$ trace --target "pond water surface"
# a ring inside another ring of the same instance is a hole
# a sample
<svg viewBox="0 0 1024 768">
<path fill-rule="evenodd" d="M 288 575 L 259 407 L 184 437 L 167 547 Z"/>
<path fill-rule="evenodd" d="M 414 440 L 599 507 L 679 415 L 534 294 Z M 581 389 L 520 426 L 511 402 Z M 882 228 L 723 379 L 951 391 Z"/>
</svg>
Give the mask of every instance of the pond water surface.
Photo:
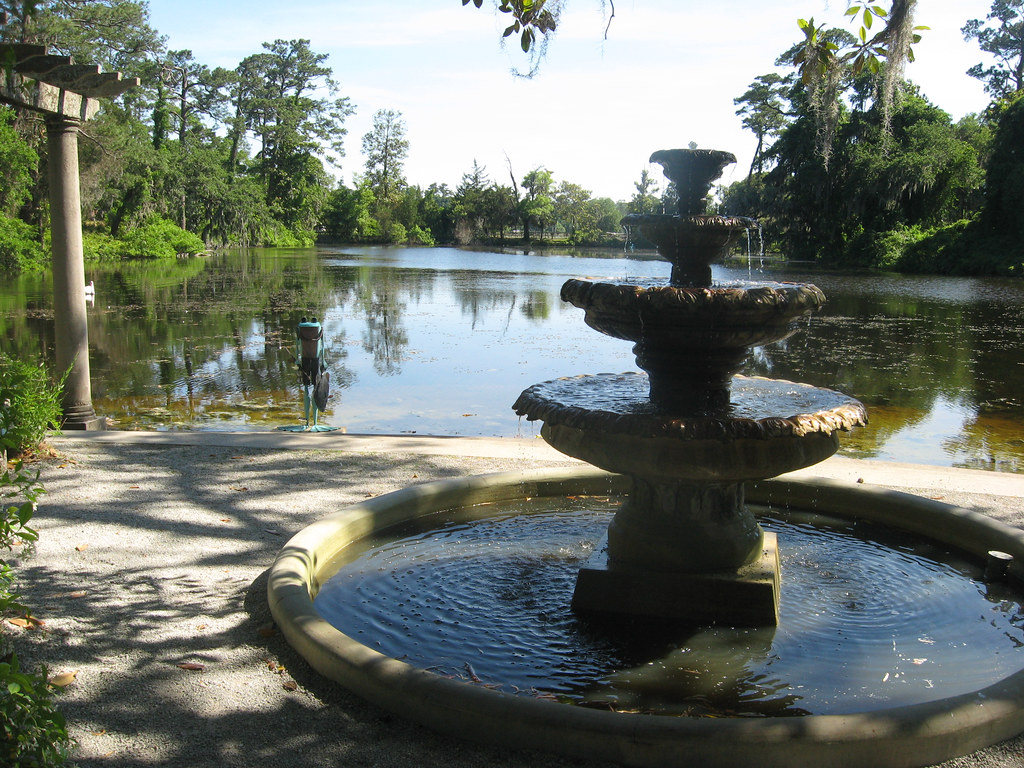
<svg viewBox="0 0 1024 768">
<path fill-rule="evenodd" d="M 559 376 L 636 370 L 629 343 L 603 336 L 584 325 L 581 311 L 559 301 L 559 287 L 569 277 L 636 279 L 667 276 L 668 265 L 656 260 L 624 258 L 622 253 L 555 254 L 482 252 L 447 248 L 322 247 L 317 249 L 228 251 L 172 262 L 87 266 L 85 279 L 95 281 L 97 300 L 88 310 L 94 406 L 120 429 L 264 430 L 300 422 L 301 400 L 293 354 L 295 328 L 301 317 L 316 315 L 323 323 L 333 394 L 323 422 L 358 433 L 533 437 L 539 429 L 517 419 L 510 406 L 524 387 Z M 715 266 L 715 281 L 792 280 L 819 285 L 829 304 L 787 341 L 752 351 L 743 372 L 834 388 L 861 399 L 869 408 L 871 425 L 843 437 L 843 454 L 859 457 L 1024 472 L 1024 281 L 824 273 L 792 269 L 764 271 Z M 6 352 L 53 359 L 52 283 L 48 274 L 0 280 L 0 339 Z"/>
</svg>

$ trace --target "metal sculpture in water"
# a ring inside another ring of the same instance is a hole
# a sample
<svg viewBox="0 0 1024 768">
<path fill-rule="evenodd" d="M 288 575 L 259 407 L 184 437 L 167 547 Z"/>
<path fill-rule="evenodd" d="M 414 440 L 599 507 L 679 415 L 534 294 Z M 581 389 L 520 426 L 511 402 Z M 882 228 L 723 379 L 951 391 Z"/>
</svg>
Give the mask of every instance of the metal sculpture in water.
<svg viewBox="0 0 1024 768">
<path fill-rule="evenodd" d="M 296 364 L 299 370 L 300 383 L 303 393 L 303 401 L 305 424 L 279 427 L 279 430 L 299 432 L 303 431 L 316 432 L 333 431 L 337 428 L 318 424 L 319 413 L 325 410 L 329 394 L 329 372 L 326 366 L 322 326 L 315 316 L 309 319 L 303 316 L 296 330 Z"/>
</svg>

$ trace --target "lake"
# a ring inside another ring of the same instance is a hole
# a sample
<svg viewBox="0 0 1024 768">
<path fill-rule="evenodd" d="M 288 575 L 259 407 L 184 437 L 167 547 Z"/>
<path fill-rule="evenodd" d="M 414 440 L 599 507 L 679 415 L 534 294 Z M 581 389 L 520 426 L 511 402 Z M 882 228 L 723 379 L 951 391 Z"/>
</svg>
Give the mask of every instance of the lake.
<svg viewBox="0 0 1024 768">
<path fill-rule="evenodd" d="M 510 408 L 521 390 L 543 380 L 576 374 L 636 370 L 629 343 L 600 335 L 583 324 L 582 311 L 559 301 L 559 286 L 570 277 L 637 279 L 667 276 L 668 264 L 647 258 L 625 258 L 621 252 L 552 254 L 432 248 L 324 247 L 312 249 L 254 249 L 165 262 L 86 266 L 86 279 L 95 281 L 97 301 L 88 309 L 94 406 L 119 429 L 267 430 L 301 422 L 301 398 L 294 359 L 294 333 L 301 316 L 317 316 L 323 324 L 333 394 L 323 422 L 357 433 L 534 436 L 539 428 L 519 420 Z M 763 270 L 756 262 L 749 268 L 714 267 L 715 281 L 790 280 L 818 284 L 830 301 L 785 342 L 752 351 L 744 372 L 834 388 L 861 399 L 869 408 L 871 425 L 842 437 L 846 456 L 1024 473 L 1024 281 L 831 273 L 793 268 Z M 0 281 L 0 338 L 9 353 L 53 359 L 52 285 L 49 275 L 26 275 Z"/>
</svg>

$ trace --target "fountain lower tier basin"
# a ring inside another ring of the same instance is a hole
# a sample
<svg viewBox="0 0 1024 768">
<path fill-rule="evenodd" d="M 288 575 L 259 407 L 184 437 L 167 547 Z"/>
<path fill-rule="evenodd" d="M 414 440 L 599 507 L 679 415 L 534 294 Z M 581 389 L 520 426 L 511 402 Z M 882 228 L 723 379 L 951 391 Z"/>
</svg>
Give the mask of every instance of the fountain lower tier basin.
<svg viewBox="0 0 1024 768">
<path fill-rule="evenodd" d="M 522 393 L 513 406 L 516 413 L 530 420 L 543 420 L 542 437 L 559 451 L 609 471 L 639 476 L 652 481 L 724 483 L 772 477 L 812 465 L 831 456 L 838 448 L 838 432 L 868 423 L 862 403 L 836 391 L 780 380 L 738 376 L 731 380 L 729 408 L 713 416 L 677 417 L 650 402 L 648 376 L 631 372 L 568 377 L 534 385 Z"/>
<path fill-rule="evenodd" d="M 454 735 L 509 747 L 547 750 L 586 760 L 612 761 L 631 766 L 778 766 L 807 765 L 900 767 L 929 765 L 971 752 L 1024 731 L 1024 662 L 1020 645 L 1007 644 L 1010 663 L 992 681 L 912 704 L 901 698 L 844 707 L 845 694 L 825 714 L 777 713 L 782 716 L 735 717 L 715 706 L 714 689 L 688 713 L 644 705 L 631 714 L 629 700 L 601 701 L 600 689 L 591 705 L 565 703 L 562 696 L 495 686 L 481 673 L 487 663 L 456 652 L 453 671 L 399 660 L 382 646 L 393 639 L 418 641 L 415 606 L 398 609 L 381 625 L 358 637 L 335 628 L 314 608 L 313 599 L 342 563 L 362 553 L 372 557 L 377 551 L 373 536 L 399 525 L 432 531 L 441 512 L 459 510 L 478 518 L 499 502 L 623 494 L 629 491 L 629 479 L 587 468 L 459 478 L 413 487 L 344 509 L 302 530 L 282 549 L 269 575 L 268 598 L 273 616 L 285 637 L 318 671 L 378 705 L 422 724 Z M 990 605 L 1000 609 L 1011 599 L 1019 612 L 1024 556 L 1024 533 L 976 513 L 906 494 L 825 480 L 771 480 L 747 484 L 747 502 L 796 513 L 796 530 L 812 524 L 798 518 L 802 511 L 840 517 L 854 524 L 876 523 L 949 547 L 980 564 L 989 550 L 1001 550 L 1015 557 L 1005 584 L 986 585 Z M 920 616 L 921 630 L 892 648 L 894 667 L 874 676 L 898 692 L 910 676 L 920 678 L 939 642 L 929 635 L 930 616 L 944 611 L 919 589 L 928 579 L 918 578 L 896 604 L 866 610 L 855 595 L 837 597 L 847 615 L 863 617 L 866 630 L 887 616 Z M 486 596 L 498 588 L 504 599 L 534 605 L 537 633 L 548 628 L 564 608 L 532 590 L 551 582 L 561 554 L 535 559 L 515 556 L 501 569 L 489 568 L 488 592 L 483 595 L 459 577 L 450 581 L 453 592 L 470 590 L 471 609 L 493 609 Z M 778 637 L 774 630 L 741 631 L 726 638 L 700 631 L 676 652 L 729 645 L 732 665 L 764 652 Z M 831 678 L 862 666 L 856 641 L 848 650 L 829 655 L 823 664 Z M 650 676 L 640 664 L 636 685 L 657 697 L 664 676 Z M 814 631 L 827 623 L 820 612 L 801 610 L 795 618 Z M 505 545 L 503 538 L 488 534 L 476 542 L 486 556 Z M 825 562 L 813 583 L 832 590 L 834 563 Z M 777 703 L 786 710 L 817 693 L 797 689 L 794 702 L 782 696 Z M 488 653 L 502 662 L 519 654 L 502 642 Z M 492 630 L 471 613 L 458 630 Z M 835 631 L 857 633 L 857 621 L 842 620 Z M 898 547 L 889 551 L 898 571 L 906 554 Z M 690 678 L 685 657 L 676 666 L 680 677 Z M 529 658 L 532 639 L 525 637 L 523 654 Z M 431 583 L 445 590 L 446 579 L 436 577 Z M 791 623 L 784 607 L 781 633 Z M 638 630 L 630 634 L 642 643 L 646 636 Z M 587 657 L 567 649 L 577 661 Z M 459 530 L 460 541 L 473 538 Z"/>
</svg>

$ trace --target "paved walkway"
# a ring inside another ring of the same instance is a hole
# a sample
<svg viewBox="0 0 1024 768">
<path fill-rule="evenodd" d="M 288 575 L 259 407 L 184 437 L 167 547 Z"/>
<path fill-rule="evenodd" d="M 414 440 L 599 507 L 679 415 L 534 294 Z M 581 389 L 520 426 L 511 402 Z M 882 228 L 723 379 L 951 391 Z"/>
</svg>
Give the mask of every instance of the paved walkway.
<svg viewBox="0 0 1024 768">
<path fill-rule="evenodd" d="M 107 432 L 69 435 L 51 440 L 60 457 L 41 466 L 46 491 L 35 523 L 42 536 L 34 552 L 24 553 L 18 565 L 21 593 L 46 626 L 32 631 L 13 629 L 24 661 L 46 663 L 53 672 L 76 671 L 76 681 L 58 696 L 78 745 L 75 757 L 79 766 L 230 766 L 290 768 L 336 765 L 468 768 L 502 766 L 578 766 L 584 763 L 527 752 L 510 752 L 439 736 L 374 708 L 314 674 L 273 629 L 265 599 L 266 571 L 288 536 L 332 510 L 408 485 L 446 477 L 573 463 L 538 440 L 368 436 L 336 434 Z M 971 508 L 1024 528 L 1024 476 L 833 458 L 803 473 L 901 489 Z M 1024 768 L 1024 738 L 1018 738 L 945 765 L 949 767 Z"/>
</svg>

